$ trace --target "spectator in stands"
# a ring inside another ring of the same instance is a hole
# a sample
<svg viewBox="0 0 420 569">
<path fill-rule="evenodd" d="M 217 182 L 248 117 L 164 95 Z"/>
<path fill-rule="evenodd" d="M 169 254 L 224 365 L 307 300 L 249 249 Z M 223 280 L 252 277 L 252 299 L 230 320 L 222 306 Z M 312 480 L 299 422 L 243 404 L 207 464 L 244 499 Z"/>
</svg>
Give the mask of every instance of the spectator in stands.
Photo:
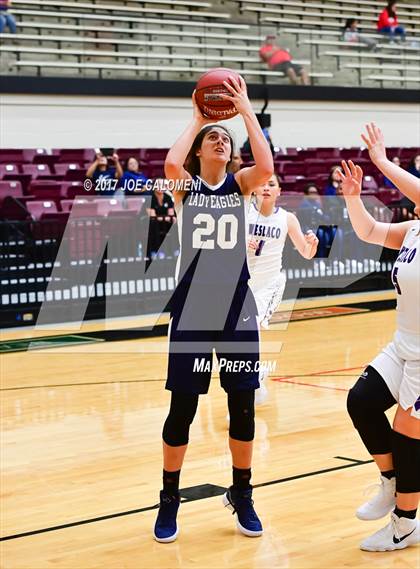
<svg viewBox="0 0 420 569">
<path fill-rule="evenodd" d="M 413 157 L 408 166 L 407 171 L 412 174 L 418 178 L 420 178 L 420 154 Z"/>
<path fill-rule="evenodd" d="M 175 220 L 174 200 L 172 196 L 166 188 L 167 182 L 165 179 L 157 179 L 153 185 L 153 191 L 150 206 L 147 210 L 148 215 L 151 218 L 149 228 L 147 256 L 151 259 L 160 258 L 164 258 L 173 252 L 174 243 L 165 239 Z"/>
<path fill-rule="evenodd" d="M 398 24 L 398 20 L 396 12 L 396 1 L 389 1 L 386 7 L 381 13 L 378 20 L 377 26 L 378 32 L 386 36 L 391 40 L 395 40 L 396 39 L 404 41 L 405 39 L 405 29 Z"/>
<path fill-rule="evenodd" d="M 304 68 L 300 65 L 293 63 L 291 55 L 288 50 L 277 45 L 275 35 L 268 35 L 266 38 L 264 43 L 261 47 L 259 52 L 261 60 L 266 63 L 271 70 L 283 72 L 287 76 L 292 84 L 297 85 L 309 85 L 309 78 L 307 73 Z"/>
<path fill-rule="evenodd" d="M 330 225 L 330 217 L 324 210 L 322 202 L 317 186 L 310 182 L 304 189 L 304 193 L 305 197 L 299 206 L 297 214 L 302 226 L 302 230 L 306 232 L 309 230 L 315 231 L 319 241 L 317 255 L 315 256 L 325 258 L 328 256 L 328 252 L 335 237 L 342 243 L 343 234 L 341 229 Z"/>
<path fill-rule="evenodd" d="M 382 185 L 384 188 L 391 189 L 395 189 L 396 187 L 392 181 L 388 178 L 385 176 L 383 176 L 383 180 Z M 399 167 L 401 166 L 400 160 L 398 156 L 394 156 L 391 161 Z"/>
<path fill-rule="evenodd" d="M 0 33 L 3 33 L 7 25 L 9 29 L 10 33 L 15 34 L 17 30 L 16 23 L 14 16 L 7 11 L 11 6 L 11 0 L 0 0 Z"/>
<path fill-rule="evenodd" d="M 331 168 L 329 177 L 326 186 L 324 190 L 324 194 L 328 196 L 339 195 L 341 186 L 341 180 L 337 171 L 341 171 L 341 166 L 335 166 Z"/>
<path fill-rule="evenodd" d="M 164 179 L 157 180 L 158 184 L 154 184 L 154 188 L 153 194 L 151 200 L 150 212 L 152 216 L 174 216 L 174 201 L 171 194 L 166 189 L 166 180 Z"/>
<path fill-rule="evenodd" d="M 243 162 L 240 151 L 235 151 L 232 156 L 231 161 L 228 167 L 228 172 L 233 173 L 235 173 L 239 171 L 243 163 Z"/>
<path fill-rule="evenodd" d="M 96 154 L 96 160 L 87 168 L 86 177 L 92 180 L 95 189 L 102 195 L 111 195 L 115 193 L 116 185 L 114 182 L 106 183 L 106 180 L 119 180 L 123 175 L 123 170 L 119 161 L 118 155 L 114 152 L 109 155 L 104 155 L 103 152 L 98 150 Z"/>
<path fill-rule="evenodd" d="M 361 43 L 367 45 L 368 48 L 372 50 L 376 48 L 376 41 L 372 38 L 360 34 L 358 27 L 358 20 L 354 18 L 349 18 L 346 22 L 343 32 L 343 40 L 347 42 Z"/>
<path fill-rule="evenodd" d="M 143 187 L 147 180 L 146 176 L 140 171 L 140 167 L 139 162 L 137 158 L 131 155 L 126 161 L 122 176 L 119 181 L 119 187 L 128 193 L 135 191 L 141 191 Z"/>
</svg>

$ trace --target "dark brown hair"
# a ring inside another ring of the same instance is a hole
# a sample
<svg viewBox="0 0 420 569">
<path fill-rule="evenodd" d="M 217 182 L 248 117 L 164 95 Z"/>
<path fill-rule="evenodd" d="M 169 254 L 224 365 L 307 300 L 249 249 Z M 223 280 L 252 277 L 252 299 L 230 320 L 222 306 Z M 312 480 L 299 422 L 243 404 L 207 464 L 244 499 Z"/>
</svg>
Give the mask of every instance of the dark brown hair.
<svg viewBox="0 0 420 569">
<path fill-rule="evenodd" d="M 395 12 L 392 7 L 397 3 L 395 0 L 393 1 L 389 1 L 387 4 L 386 10 L 387 10 L 389 17 L 396 18 L 396 12 Z"/>
<path fill-rule="evenodd" d="M 229 161 L 226 166 L 227 169 L 232 161 L 232 157 L 234 153 L 234 141 L 232 136 L 230 132 L 223 126 L 216 124 L 212 124 L 214 125 L 209 125 L 201 129 L 194 140 L 186 159 L 184 167 L 192 176 L 199 175 L 200 173 L 200 162 L 199 158 L 195 153 L 200 149 L 205 135 L 216 127 L 221 129 L 226 132 L 230 140 L 231 146 L 231 153 Z"/>
</svg>

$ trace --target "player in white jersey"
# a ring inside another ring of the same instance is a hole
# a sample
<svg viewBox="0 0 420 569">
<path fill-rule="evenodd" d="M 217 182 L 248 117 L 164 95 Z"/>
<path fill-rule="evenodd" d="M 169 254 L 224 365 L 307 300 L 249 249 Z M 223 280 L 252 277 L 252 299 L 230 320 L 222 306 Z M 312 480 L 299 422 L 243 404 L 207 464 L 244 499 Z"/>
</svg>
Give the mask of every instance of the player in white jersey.
<svg viewBox="0 0 420 569">
<path fill-rule="evenodd" d="M 290 237 L 295 247 L 304 258 L 311 259 L 317 253 L 318 239 L 312 230 L 303 235 L 297 216 L 276 205 L 276 201 L 281 191 L 278 177 L 274 174 L 268 181 L 256 190 L 256 201 L 251 201 L 247 215 L 248 237 L 248 248 L 247 252 L 248 266 L 251 277 L 249 284 L 257 304 L 259 323 L 262 328 L 267 328 L 271 317 L 282 299 L 287 278 L 282 270 L 282 256 L 287 234 Z M 256 390 L 255 399 L 256 404 L 261 404 L 266 400 L 268 392 L 264 381 L 269 373 L 263 368 L 259 375 L 260 387 Z"/>
<path fill-rule="evenodd" d="M 397 329 L 392 340 L 369 365 L 349 393 L 347 405 L 350 416 L 363 442 L 375 461 L 381 476 L 378 494 L 359 508 L 356 513 L 358 518 L 364 520 L 380 519 L 391 512 L 391 519 L 388 525 L 364 540 L 359 547 L 367 551 L 389 551 L 420 543 L 420 523 L 416 518 L 420 492 L 420 220 L 397 223 L 378 223 L 365 208 L 360 196 L 363 173 L 360 167 L 343 162 L 342 187 L 350 220 L 358 237 L 366 242 L 385 246 L 399 251 L 391 276 L 397 295 Z M 372 161 L 399 189 L 414 201 L 416 215 L 420 215 L 420 180 L 387 160 L 383 136 L 380 130 L 372 123 L 368 128 L 368 135 L 362 137 L 367 144 Z M 396 404 L 398 405 L 392 429 L 384 412 Z"/>
</svg>

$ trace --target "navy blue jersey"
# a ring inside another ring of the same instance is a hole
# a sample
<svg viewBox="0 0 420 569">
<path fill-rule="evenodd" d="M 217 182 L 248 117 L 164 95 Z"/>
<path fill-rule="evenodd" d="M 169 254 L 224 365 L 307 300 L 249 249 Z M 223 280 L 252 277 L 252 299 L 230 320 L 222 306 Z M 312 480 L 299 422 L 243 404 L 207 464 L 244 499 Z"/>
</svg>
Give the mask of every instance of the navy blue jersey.
<svg viewBox="0 0 420 569">
<path fill-rule="evenodd" d="M 233 174 L 228 173 L 223 181 L 215 187 L 210 187 L 198 176 L 193 177 L 191 188 L 184 197 L 182 208 L 178 214 L 178 218 L 181 248 L 181 254 L 178 262 L 177 275 L 178 281 L 204 284 L 227 285 L 231 287 L 240 282 L 247 282 L 250 277 L 247 265 L 246 254 L 246 234 L 244 198 Z"/>
</svg>

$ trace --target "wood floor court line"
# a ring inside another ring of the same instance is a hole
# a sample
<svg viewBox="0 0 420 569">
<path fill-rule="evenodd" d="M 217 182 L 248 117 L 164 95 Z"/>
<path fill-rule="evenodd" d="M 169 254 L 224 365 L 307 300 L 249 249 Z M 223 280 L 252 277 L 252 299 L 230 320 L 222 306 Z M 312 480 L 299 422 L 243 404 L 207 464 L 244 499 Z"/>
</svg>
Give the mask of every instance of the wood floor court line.
<svg viewBox="0 0 420 569">
<path fill-rule="evenodd" d="M 61 525 L 44 528 L 7 536 L 0 537 L 0 542 L 13 540 L 40 534 L 93 523 L 130 515 L 142 513 L 159 508 L 157 503 L 152 506 L 148 506 L 123 512 L 116 513 L 89 519 L 66 523 Z M 275 485 L 337 471 L 353 467 L 366 465 L 373 462 L 373 460 L 361 460 L 344 457 L 336 456 L 335 459 L 352 461 L 348 464 L 295 475 L 261 483 L 253 485 L 254 489 Z M 193 499 L 189 498 L 181 501 L 183 503 L 206 499 L 207 497 Z M 183 489 L 180 489 L 181 499 Z"/>
</svg>

